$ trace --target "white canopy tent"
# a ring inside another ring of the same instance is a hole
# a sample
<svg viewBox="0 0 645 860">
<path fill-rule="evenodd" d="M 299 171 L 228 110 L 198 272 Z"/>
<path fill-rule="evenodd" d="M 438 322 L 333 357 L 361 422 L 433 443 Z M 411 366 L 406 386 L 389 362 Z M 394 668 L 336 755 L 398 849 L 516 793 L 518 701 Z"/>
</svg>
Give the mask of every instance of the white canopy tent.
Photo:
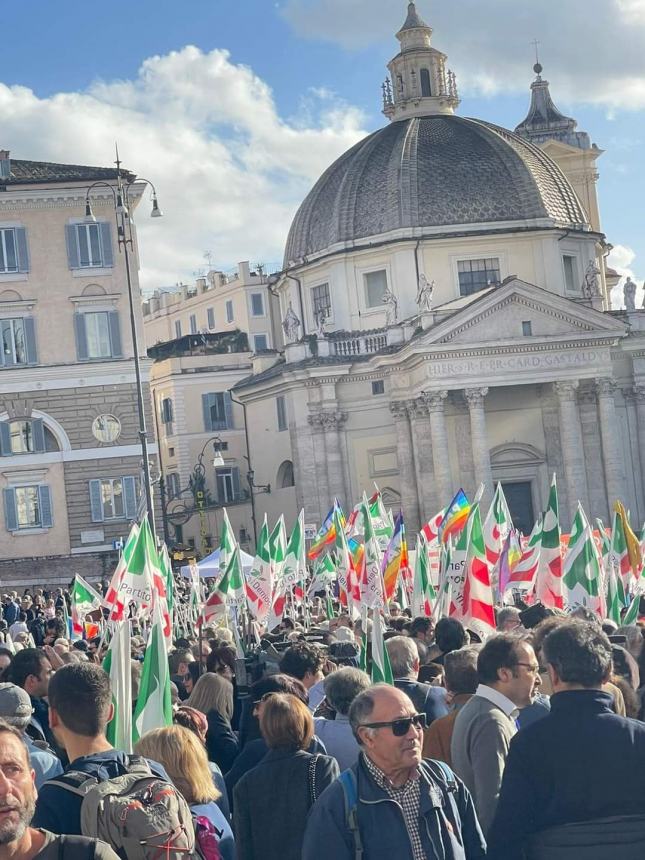
<svg viewBox="0 0 645 860">
<path fill-rule="evenodd" d="M 219 561 L 220 551 L 219 548 L 212 553 L 200 561 L 197 565 L 199 572 L 200 578 L 217 578 L 220 574 L 220 568 Z M 254 557 L 240 549 L 243 572 L 248 573 L 252 568 Z M 181 575 L 186 578 L 191 578 L 190 566 L 186 565 L 181 567 Z"/>
</svg>

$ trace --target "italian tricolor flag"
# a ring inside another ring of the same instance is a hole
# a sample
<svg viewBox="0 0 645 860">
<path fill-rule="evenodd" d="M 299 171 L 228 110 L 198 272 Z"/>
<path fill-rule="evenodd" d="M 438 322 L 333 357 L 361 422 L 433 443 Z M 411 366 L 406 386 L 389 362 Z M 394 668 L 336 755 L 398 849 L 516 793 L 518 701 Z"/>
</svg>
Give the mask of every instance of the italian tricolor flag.
<svg viewBox="0 0 645 860">
<path fill-rule="evenodd" d="M 100 608 L 103 604 L 103 600 L 97 591 L 79 575 L 76 574 L 72 588 L 71 597 L 72 633 L 72 638 L 80 638 L 83 636 L 85 619 L 86 615 Z"/>
<path fill-rule="evenodd" d="M 584 606 L 596 612 L 601 618 L 605 616 L 604 601 L 600 586 L 601 574 L 599 556 L 594 541 L 591 528 L 580 502 L 578 506 L 564 560 L 564 571 L 562 581 L 566 591 L 566 596 L 569 607 Z"/>
<path fill-rule="evenodd" d="M 170 725 L 172 721 L 172 710 L 168 658 L 159 603 L 156 603 L 152 617 L 153 621 L 144 657 L 139 693 L 133 717 L 133 743 L 137 742 L 139 738 L 152 729 Z"/>
<path fill-rule="evenodd" d="M 563 573 L 562 556 L 560 541 L 560 530 L 558 500 L 556 478 L 554 473 L 552 480 L 547 509 L 543 517 L 541 547 L 536 584 L 536 598 L 548 607 L 562 609 L 564 605 L 562 578 Z"/>
<path fill-rule="evenodd" d="M 271 606 L 272 588 L 272 569 L 269 548 L 269 536 L 267 518 L 265 513 L 262 529 L 257 543 L 256 554 L 251 571 L 246 575 L 245 580 L 247 603 L 252 616 L 261 623 L 266 623 Z"/>
<path fill-rule="evenodd" d="M 411 608 L 413 617 L 418 616 L 428 616 L 432 615 L 433 604 L 436 599 L 436 593 L 430 579 L 430 569 L 427 544 L 422 532 L 417 537 L 415 556 L 412 603 Z"/>
<path fill-rule="evenodd" d="M 473 630 L 483 640 L 496 632 L 494 605 L 490 578 L 490 573 L 479 510 L 479 503 L 474 503 L 466 528 L 468 536 L 468 544 L 464 569 L 463 612 L 463 624 Z"/>
</svg>

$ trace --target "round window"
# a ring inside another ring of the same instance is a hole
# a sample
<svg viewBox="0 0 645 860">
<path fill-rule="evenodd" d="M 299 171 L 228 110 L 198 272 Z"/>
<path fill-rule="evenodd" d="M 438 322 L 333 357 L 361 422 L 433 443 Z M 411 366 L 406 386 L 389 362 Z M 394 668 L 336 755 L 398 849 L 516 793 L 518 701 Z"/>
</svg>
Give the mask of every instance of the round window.
<svg viewBox="0 0 645 860">
<path fill-rule="evenodd" d="M 120 422 L 114 415 L 104 414 L 96 417 L 93 422 L 92 427 L 93 436 L 100 442 L 107 443 L 113 442 L 119 437 L 121 430 L 121 426 Z"/>
</svg>

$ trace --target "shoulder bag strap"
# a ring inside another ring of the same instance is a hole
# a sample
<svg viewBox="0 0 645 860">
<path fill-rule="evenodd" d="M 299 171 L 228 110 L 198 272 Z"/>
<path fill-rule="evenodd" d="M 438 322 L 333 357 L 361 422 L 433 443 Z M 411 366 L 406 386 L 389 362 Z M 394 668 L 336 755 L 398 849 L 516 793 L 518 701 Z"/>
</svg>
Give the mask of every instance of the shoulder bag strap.
<svg viewBox="0 0 645 860">
<path fill-rule="evenodd" d="M 355 856 L 355 860 L 362 860 L 364 851 L 358 823 L 358 797 L 357 782 L 353 769 L 349 769 L 342 772 L 338 778 L 343 790 L 345 807 L 346 824 L 354 841 Z"/>
</svg>

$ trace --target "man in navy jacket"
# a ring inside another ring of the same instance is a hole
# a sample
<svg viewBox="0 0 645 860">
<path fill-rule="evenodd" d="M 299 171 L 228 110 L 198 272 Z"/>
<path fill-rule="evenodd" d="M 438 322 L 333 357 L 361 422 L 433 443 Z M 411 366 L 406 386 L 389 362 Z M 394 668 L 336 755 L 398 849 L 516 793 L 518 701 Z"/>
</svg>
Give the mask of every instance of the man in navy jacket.
<svg viewBox="0 0 645 860">
<path fill-rule="evenodd" d="M 399 690 L 387 684 L 378 684 L 357 695 L 350 709 L 350 723 L 361 748 L 358 762 L 323 792 L 310 811 L 305 834 L 302 860 L 355 860 L 359 839 L 365 860 L 477 860 L 486 856 L 485 844 L 468 790 L 450 770 L 447 776 L 435 762 L 421 760 L 422 728 L 426 714 L 418 715 L 411 700 Z M 349 794 L 347 804 L 355 813 L 358 838 L 348 819 L 343 781 L 349 774 L 354 788 L 354 803 Z"/>
<path fill-rule="evenodd" d="M 524 848 L 534 834 L 550 827 L 616 816 L 645 815 L 645 724 L 614 714 L 612 697 L 599 689 L 609 676 L 612 667 L 611 644 L 599 627 L 584 621 L 570 621 L 556 627 L 543 642 L 543 653 L 553 687 L 550 714 L 517 734 L 511 742 L 497 810 L 488 838 L 488 857 L 497 860 L 522 860 Z"/>
</svg>

